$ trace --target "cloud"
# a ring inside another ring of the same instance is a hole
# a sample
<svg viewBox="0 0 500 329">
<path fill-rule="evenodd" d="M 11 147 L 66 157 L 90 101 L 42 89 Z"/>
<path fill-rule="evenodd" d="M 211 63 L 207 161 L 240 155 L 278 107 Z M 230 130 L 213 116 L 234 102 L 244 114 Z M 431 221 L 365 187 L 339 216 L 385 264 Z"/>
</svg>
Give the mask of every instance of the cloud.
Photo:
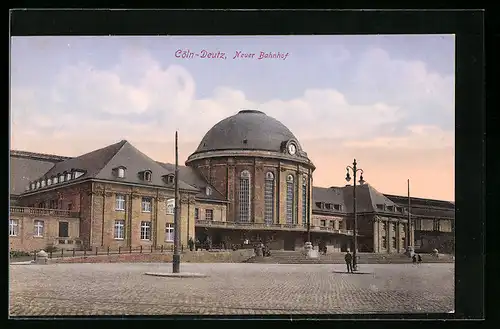
<svg viewBox="0 0 500 329">
<path fill-rule="evenodd" d="M 341 170 L 354 157 L 371 157 L 374 161 L 365 163 L 372 167 L 391 159 L 397 164 L 397 155 L 405 154 L 405 166 L 417 163 L 416 157 L 434 157 L 433 164 L 420 163 L 420 170 L 435 170 L 435 164 L 451 163 L 442 157 L 453 158 L 454 134 L 436 124 L 422 123 L 414 118 L 421 113 L 454 113 L 453 77 L 444 77 L 429 71 L 423 63 L 391 59 L 384 50 L 374 49 L 362 56 L 351 78 L 357 82 L 356 93 L 345 93 L 338 89 L 304 89 L 303 94 L 291 99 L 272 99 L 262 102 L 249 99 L 242 90 L 237 90 L 229 86 L 213 86 L 212 96 L 204 98 L 196 98 L 196 81 L 188 70 L 178 65 L 163 66 L 146 52 L 139 48 L 127 50 L 112 68 L 105 70 L 84 62 L 64 67 L 57 73 L 53 84 L 38 88 L 16 87 L 11 90 L 11 148 L 67 155 L 78 155 L 123 139 L 127 139 L 153 158 L 165 161 L 173 161 L 173 132 L 178 129 L 182 145 L 181 158 L 190 154 L 206 132 L 219 121 L 243 108 L 259 109 L 282 122 L 296 135 L 318 168 L 316 177 L 328 185 L 327 181 L 332 169 Z M 333 54 L 343 60 L 352 57 L 349 52 Z M 378 176 L 383 175 L 383 171 L 372 170 Z M 411 124 L 404 123 L 412 116 Z M 451 150 L 451 154 L 441 150 Z"/>
</svg>

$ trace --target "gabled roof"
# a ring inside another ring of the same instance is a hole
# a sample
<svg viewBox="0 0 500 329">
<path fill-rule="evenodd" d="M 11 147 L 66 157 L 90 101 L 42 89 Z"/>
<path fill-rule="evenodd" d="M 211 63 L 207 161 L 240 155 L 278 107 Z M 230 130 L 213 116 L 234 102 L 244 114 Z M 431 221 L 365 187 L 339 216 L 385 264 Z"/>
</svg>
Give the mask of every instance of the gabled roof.
<svg viewBox="0 0 500 329">
<path fill-rule="evenodd" d="M 42 176 L 47 178 L 74 170 L 83 171 L 83 175 L 70 181 L 86 180 L 90 178 L 137 184 L 163 187 L 167 186 L 162 176 L 174 173 L 160 165 L 125 140 L 119 142 L 83 155 L 60 162 L 55 165 L 47 172 Z M 117 178 L 113 172 L 113 169 L 122 166 L 126 167 L 126 173 L 124 178 Z M 147 182 L 142 180 L 139 173 L 149 169 L 152 173 L 151 182 Z M 185 190 L 194 192 L 199 190 L 181 180 L 179 182 L 179 188 Z"/>
<path fill-rule="evenodd" d="M 190 167 L 184 166 L 178 166 L 179 172 L 179 179 L 198 189 L 199 192 L 196 196 L 197 198 L 202 199 L 217 200 L 224 201 L 227 199 L 212 186 L 194 169 Z M 168 163 L 156 162 L 170 172 L 174 173 L 175 169 L 175 165 Z M 212 194 L 207 196 L 205 192 L 206 187 L 212 187 Z"/>
</svg>

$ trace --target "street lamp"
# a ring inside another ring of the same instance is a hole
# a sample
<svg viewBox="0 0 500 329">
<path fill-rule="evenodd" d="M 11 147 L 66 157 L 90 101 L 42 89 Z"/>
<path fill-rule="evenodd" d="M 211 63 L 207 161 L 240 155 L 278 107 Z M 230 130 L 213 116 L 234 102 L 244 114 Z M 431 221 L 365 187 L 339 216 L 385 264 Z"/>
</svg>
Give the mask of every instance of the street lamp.
<svg viewBox="0 0 500 329">
<path fill-rule="evenodd" d="M 363 174 L 363 170 L 357 167 L 357 163 L 355 158 L 352 166 L 347 166 L 346 169 L 347 173 L 345 178 L 348 183 L 351 179 L 350 172 L 351 171 L 353 175 L 353 209 L 354 217 L 353 238 L 354 242 L 353 261 L 353 270 L 356 271 L 357 269 L 357 217 L 356 194 L 356 180 L 357 172 L 361 173 L 359 181 L 359 184 L 362 185 L 364 184 Z"/>
</svg>

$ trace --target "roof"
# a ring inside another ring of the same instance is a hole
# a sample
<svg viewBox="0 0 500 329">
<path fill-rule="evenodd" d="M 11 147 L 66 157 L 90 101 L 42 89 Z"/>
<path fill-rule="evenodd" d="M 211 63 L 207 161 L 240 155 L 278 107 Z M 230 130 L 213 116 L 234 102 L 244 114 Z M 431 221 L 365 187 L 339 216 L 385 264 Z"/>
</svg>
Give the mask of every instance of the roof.
<svg viewBox="0 0 500 329">
<path fill-rule="evenodd" d="M 197 198 L 202 199 L 224 201 L 227 199 L 212 186 L 197 172 L 193 168 L 185 166 L 178 166 L 179 172 L 179 179 L 198 189 L 200 191 L 196 196 Z M 170 171 L 173 172 L 175 171 L 175 166 L 174 164 L 158 162 L 161 166 Z M 206 195 L 205 190 L 206 187 L 210 187 L 213 191 L 211 195 Z"/>
<path fill-rule="evenodd" d="M 329 203 L 342 205 L 342 212 L 346 212 L 348 213 L 353 212 L 353 186 L 349 185 L 344 187 L 333 187 L 327 188 L 317 187 L 313 187 L 312 197 L 313 199 L 313 211 L 331 212 L 334 213 L 339 211 L 323 209 L 317 206 L 317 202 Z M 358 212 L 385 212 L 382 210 L 377 209 L 377 204 L 382 204 L 386 206 L 396 206 L 396 204 L 387 198 L 370 185 L 368 184 L 365 184 L 356 186 L 356 203 Z"/>
<path fill-rule="evenodd" d="M 163 187 L 167 186 L 162 176 L 174 173 L 163 167 L 133 146 L 125 140 L 122 141 L 77 157 L 68 159 L 57 163 L 49 170 L 44 174 L 37 178 L 48 178 L 76 170 L 83 171 L 83 175 L 70 181 L 79 181 L 91 178 L 97 179 L 117 181 L 125 183 L 131 183 L 159 187 Z M 126 169 L 126 173 L 124 178 L 117 178 L 113 172 L 114 169 L 123 165 Z M 141 179 L 140 172 L 150 170 L 152 174 L 151 182 L 147 182 Z M 198 190 L 181 180 L 179 182 L 179 188 L 185 190 L 196 191 Z"/>
<path fill-rule="evenodd" d="M 20 157 L 11 151 L 10 160 L 10 195 L 18 195 L 24 192 L 30 182 L 40 177 L 54 166 L 54 162 L 39 160 L 35 158 L 25 157 Z"/>
<path fill-rule="evenodd" d="M 410 196 L 410 201 L 411 205 L 420 205 L 430 207 L 441 207 L 450 209 L 454 209 L 455 207 L 454 202 L 450 201 L 437 200 L 412 197 Z M 407 205 L 408 201 L 408 196 L 400 196 L 388 194 L 385 194 L 386 197 L 392 200 L 397 203 Z"/>
<path fill-rule="evenodd" d="M 203 152 L 223 150 L 260 150 L 278 152 L 282 152 L 282 143 L 290 140 L 294 140 L 299 144 L 297 139 L 287 127 L 277 120 L 269 116 L 262 112 L 254 110 L 243 110 L 234 115 L 222 120 L 211 128 L 204 136 L 194 154 Z M 301 150 L 300 144 L 296 146 Z"/>
</svg>

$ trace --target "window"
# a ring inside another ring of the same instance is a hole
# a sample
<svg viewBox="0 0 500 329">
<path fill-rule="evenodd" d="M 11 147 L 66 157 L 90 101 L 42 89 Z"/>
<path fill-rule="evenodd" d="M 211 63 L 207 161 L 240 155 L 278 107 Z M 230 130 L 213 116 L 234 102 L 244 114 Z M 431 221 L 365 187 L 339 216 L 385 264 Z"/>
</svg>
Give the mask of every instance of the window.
<svg viewBox="0 0 500 329">
<path fill-rule="evenodd" d="M 334 206 L 330 203 L 326 203 L 325 205 L 325 209 L 327 209 L 331 210 L 333 207 Z"/>
<path fill-rule="evenodd" d="M 151 182 L 152 178 L 152 172 L 148 170 L 149 171 L 144 171 L 143 176 L 144 180 L 148 182 Z"/>
<path fill-rule="evenodd" d="M 167 183 L 169 184 L 173 184 L 174 182 L 174 176 L 173 174 L 169 174 L 168 176 L 167 174 L 166 180 L 167 178 Z"/>
<path fill-rule="evenodd" d="M 175 205 L 175 199 L 168 199 L 166 202 L 166 214 L 169 215 L 174 215 Z"/>
<path fill-rule="evenodd" d="M 384 222 L 383 224 L 383 228 L 384 232 L 388 233 L 386 232 L 388 232 L 387 222 Z"/>
<path fill-rule="evenodd" d="M 325 227 L 326 225 L 326 220 L 320 220 L 320 226 Z"/>
<path fill-rule="evenodd" d="M 440 231 L 441 227 L 440 226 L 440 221 L 437 219 L 436 218 L 433 222 L 433 230 L 436 231 Z"/>
<path fill-rule="evenodd" d="M 286 220 L 287 224 L 295 224 L 293 207 L 294 209 L 294 178 L 292 175 L 288 175 L 287 178 L 287 184 L 286 205 Z"/>
<path fill-rule="evenodd" d="M 53 178 L 53 184 L 57 184 L 58 182 L 58 177 L 57 176 Z"/>
<path fill-rule="evenodd" d="M 205 220 L 210 221 L 214 220 L 213 219 L 213 210 L 211 209 L 206 209 L 205 212 Z"/>
<path fill-rule="evenodd" d="M 271 171 L 266 173 L 265 182 L 264 196 L 265 210 L 265 223 L 269 225 L 273 223 L 274 219 L 274 186 L 275 184 L 274 175 Z"/>
<path fill-rule="evenodd" d="M 322 209 L 324 205 L 322 202 L 317 202 L 315 203 L 318 208 Z"/>
<path fill-rule="evenodd" d="M 45 187 L 46 186 L 46 182 L 47 181 L 43 180 L 41 182 L 41 187 Z"/>
<path fill-rule="evenodd" d="M 151 222 L 149 221 L 141 221 L 141 226 L 140 239 L 143 240 L 150 240 L 151 238 Z"/>
<path fill-rule="evenodd" d="M 123 168 L 118 168 L 117 173 L 118 178 L 124 178 L 125 176 L 125 169 Z"/>
<path fill-rule="evenodd" d="M 207 186 L 205 192 L 207 196 L 213 195 L 212 194 L 212 188 Z"/>
<path fill-rule="evenodd" d="M 421 230 L 421 220 L 417 219 L 415 219 L 414 222 L 414 230 Z"/>
<path fill-rule="evenodd" d="M 239 193 L 239 213 L 240 221 L 245 222 L 249 222 L 250 220 L 250 173 L 247 171 L 243 171 L 240 176 Z"/>
<path fill-rule="evenodd" d="M 386 236 L 383 236 L 382 239 L 382 247 L 383 249 L 387 249 L 387 240 Z"/>
<path fill-rule="evenodd" d="M 403 208 L 401 207 L 396 207 L 396 211 L 402 213 L 403 212 Z"/>
<path fill-rule="evenodd" d="M 377 204 L 376 207 L 378 210 L 384 210 L 384 205 L 382 204 Z"/>
<path fill-rule="evenodd" d="M 31 188 L 33 191 L 36 187 L 36 184 L 35 183 L 31 183 Z"/>
<path fill-rule="evenodd" d="M 396 224 L 391 224 L 392 230 L 394 232 L 396 232 Z"/>
<path fill-rule="evenodd" d="M 38 208 L 46 208 L 46 202 L 40 202 L 38 206 Z"/>
<path fill-rule="evenodd" d="M 196 208 L 194 210 L 194 218 L 195 220 L 199 220 L 199 210 L 200 209 Z"/>
<path fill-rule="evenodd" d="M 126 210 L 125 209 L 125 197 L 126 196 L 117 194 L 115 197 L 115 210 L 122 211 Z"/>
<path fill-rule="evenodd" d="M 84 173 L 79 171 L 75 171 L 77 172 L 74 172 L 74 177 L 75 179 L 81 177 Z"/>
<path fill-rule="evenodd" d="M 123 220 L 115 220 L 114 227 L 114 239 L 121 240 L 125 239 L 124 238 L 125 230 L 125 221 Z M 141 226 L 141 237 L 142 235 L 142 224 Z"/>
<path fill-rule="evenodd" d="M 59 177 L 59 181 L 62 183 L 63 181 L 64 183 L 65 177 L 64 175 L 60 175 Z"/>
<path fill-rule="evenodd" d="M 67 181 L 71 180 L 72 176 L 71 173 L 67 173 L 66 176 L 66 181 Z"/>
<path fill-rule="evenodd" d="M 67 208 L 67 210 L 71 211 L 72 209 L 73 211 L 73 204 L 72 203 L 68 203 Z"/>
<path fill-rule="evenodd" d="M 308 215 L 308 211 L 307 207 L 308 203 L 308 178 L 305 174 L 303 177 L 302 188 L 302 221 L 303 223 L 307 223 Z"/>
<path fill-rule="evenodd" d="M 397 248 L 397 242 L 396 237 L 392 237 L 392 246 L 393 248 Z"/>
<path fill-rule="evenodd" d="M 49 208 L 52 209 L 57 209 L 58 207 L 58 200 L 50 200 L 49 203 Z"/>
<path fill-rule="evenodd" d="M 40 182 L 38 182 L 40 181 L 36 182 L 36 187 L 37 189 L 40 188 Z"/>
<path fill-rule="evenodd" d="M 341 211 L 342 210 L 342 206 L 339 204 L 334 204 L 334 209 L 338 211 Z"/>
<path fill-rule="evenodd" d="M 14 219 L 10 219 L 9 222 L 9 236 L 17 236 L 18 234 L 18 220 Z"/>
<path fill-rule="evenodd" d="M 35 220 L 34 223 L 34 236 L 37 237 L 43 237 L 44 231 L 44 222 L 40 220 Z"/>
<path fill-rule="evenodd" d="M 401 238 L 402 244 L 402 245 L 406 247 L 405 237 L 403 237 Z"/>
<path fill-rule="evenodd" d="M 52 179 L 49 178 L 47 181 L 47 185 L 49 186 L 52 185 Z"/>
<path fill-rule="evenodd" d="M 170 223 L 166 223 L 165 234 L 165 241 L 168 242 L 173 242 L 174 240 L 174 224 Z"/>
<path fill-rule="evenodd" d="M 394 210 L 394 206 L 387 206 L 387 210 L 391 212 L 395 211 Z"/>
<path fill-rule="evenodd" d="M 141 211 L 143 212 L 147 212 L 147 213 L 151 212 L 152 206 L 151 202 L 151 198 L 145 197 L 142 198 L 141 207 Z"/>
<path fill-rule="evenodd" d="M 334 220 L 330 220 L 330 227 L 334 228 L 335 226 L 335 221 Z"/>
<path fill-rule="evenodd" d="M 58 237 L 69 237 L 69 223 L 64 221 L 65 222 L 61 221 L 60 223 L 59 221 L 59 230 Z"/>
</svg>

